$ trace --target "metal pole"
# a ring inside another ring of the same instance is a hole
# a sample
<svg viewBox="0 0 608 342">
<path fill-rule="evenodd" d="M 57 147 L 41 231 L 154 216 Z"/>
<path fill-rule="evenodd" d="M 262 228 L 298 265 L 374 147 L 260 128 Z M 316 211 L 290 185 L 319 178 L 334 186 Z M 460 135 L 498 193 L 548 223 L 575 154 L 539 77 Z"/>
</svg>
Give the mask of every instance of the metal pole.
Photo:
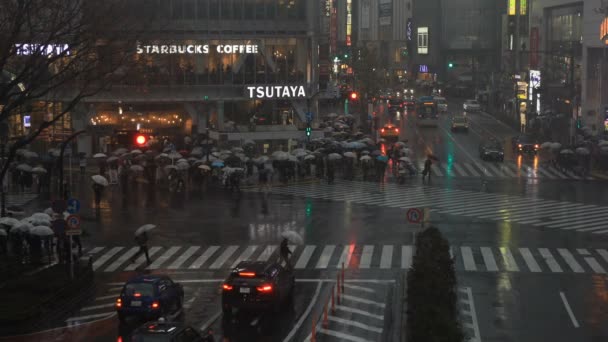
<svg viewBox="0 0 608 342">
<path fill-rule="evenodd" d="M 65 151 L 67 144 L 77 136 L 81 134 L 86 132 L 84 129 L 73 134 L 69 137 L 62 143 L 61 148 L 59 160 L 60 165 L 59 169 L 60 193 L 60 197 L 64 199 L 64 200 L 68 200 L 67 199 L 64 192 L 64 172 L 63 159 Z"/>
<path fill-rule="evenodd" d="M 71 153 L 68 157 L 69 161 L 69 189 L 72 189 L 73 185 L 72 172 L 72 155 Z"/>
<path fill-rule="evenodd" d="M 69 251 L 70 275 L 70 279 L 73 279 L 74 277 L 74 265 L 73 267 L 74 262 L 72 248 L 73 248 L 72 241 L 72 235 L 70 235 L 69 238 Z"/>
<path fill-rule="evenodd" d="M 515 12 L 515 29 L 516 29 L 514 37 L 515 57 L 515 73 L 519 73 L 520 67 L 520 12 L 521 0 L 516 0 Z M 519 115 L 519 108 L 518 110 L 517 109 Z"/>
<path fill-rule="evenodd" d="M 1 211 L 0 216 L 5 218 L 6 214 L 6 193 L 4 187 L 4 178 L 3 178 L 1 179 L 0 180 L 0 188 L 1 194 L 0 192 Z M 3 168 L 6 162 L 5 159 L 5 149 L 6 145 L 4 141 L 4 139 L 3 138 L 0 144 L 0 158 L 2 162 L 2 166 Z"/>
</svg>

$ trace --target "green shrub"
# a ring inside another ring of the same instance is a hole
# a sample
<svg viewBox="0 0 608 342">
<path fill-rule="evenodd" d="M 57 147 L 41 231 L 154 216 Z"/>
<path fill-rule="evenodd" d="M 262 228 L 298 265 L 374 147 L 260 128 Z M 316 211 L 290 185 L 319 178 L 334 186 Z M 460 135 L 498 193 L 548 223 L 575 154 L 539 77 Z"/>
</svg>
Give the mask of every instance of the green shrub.
<svg viewBox="0 0 608 342">
<path fill-rule="evenodd" d="M 455 273 L 454 264 L 449 252 L 449 244 L 441 234 L 438 229 L 431 227 L 418 234 L 416 244 L 416 252 L 413 259 L 412 266 L 408 273 L 407 307 L 407 342 L 459 342 L 464 341 L 464 336 L 459 322 L 456 287 L 457 283 Z"/>
</svg>

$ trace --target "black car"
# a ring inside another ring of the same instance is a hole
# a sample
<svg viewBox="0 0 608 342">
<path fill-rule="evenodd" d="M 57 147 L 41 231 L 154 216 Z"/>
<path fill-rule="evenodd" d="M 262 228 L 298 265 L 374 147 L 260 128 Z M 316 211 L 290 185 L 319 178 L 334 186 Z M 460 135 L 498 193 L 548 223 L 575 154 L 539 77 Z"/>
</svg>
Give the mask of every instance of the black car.
<svg viewBox="0 0 608 342">
<path fill-rule="evenodd" d="M 397 112 L 402 112 L 404 107 L 404 101 L 400 99 L 390 99 L 388 102 L 387 107 L 388 105 L 388 110 L 390 113 Z"/>
<path fill-rule="evenodd" d="M 491 141 L 486 141 L 481 143 L 479 149 L 480 158 L 483 160 L 495 160 L 500 162 L 504 161 L 504 151 L 502 146 L 500 142 L 493 140 L 489 140 Z"/>
<path fill-rule="evenodd" d="M 535 154 L 538 152 L 539 146 L 538 142 L 531 136 L 526 134 L 521 134 L 512 138 L 512 146 L 514 151 L 518 153 L 531 153 Z"/>
<path fill-rule="evenodd" d="M 193 328 L 176 322 L 148 322 L 136 329 L 131 336 L 131 342 L 200 342 L 204 341 L 202 336 Z"/>
<path fill-rule="evenodd" d="M 184 292 L 182 285 L 174 282 L 168 276 L 162 275 L 144 275 L 142 276 L 137 276 L 129 280 L 123 287 L 119 297 L 116 300 L 115 306 L 119 320 L 123 322 L 129 317 L 140 317 L 148 320 L 179 315 L 182 311 Z"/>
<path fill-rule="evenodd" d="M 295 278 L 292 271 L 275 262 L 249 261 L 242 261 L 235 267 L 222 285 L 222 307 L 224 314 L 231 314 L 233 309 L 251 310 L 256 311 L 260 310 L 265 311 L 270 310 L 277 312 L 292 299 L 295 286 Z"/>
</svg>

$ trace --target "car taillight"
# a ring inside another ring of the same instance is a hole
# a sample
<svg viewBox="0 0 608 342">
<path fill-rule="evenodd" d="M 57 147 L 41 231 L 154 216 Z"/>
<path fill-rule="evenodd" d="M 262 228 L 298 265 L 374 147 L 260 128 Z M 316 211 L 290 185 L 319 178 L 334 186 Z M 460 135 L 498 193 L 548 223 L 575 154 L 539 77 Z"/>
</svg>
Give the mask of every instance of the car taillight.
<svg viewBox="0 0 608 342">
<path fill-rule="evenodd" d="M 272 289 L 273 289 L 271 285 L 263 285 L 255 288 L 259 292 L 263 292 L 267 293 L 272 291 Z"/>
<path fill-rule="evenodd" d="M 121 298 L 117 298 L 116 301 L 115 305 L 117 308 L 121 308 L 122 306 L 122 302 Z"/>
<path fill-rule="evenodd" d="M 384 133 L 385 131 L 384 127 L 383 129 L 382 127 L 381 132 Z"/>
<path fill-rule="evenodd" d="M 538 146 L 540 145 L 536 144 L 534 145 L 535 149 L 538 149 L 540 147 Z"/>
<path fill-rule="evenodd" d="M 224 291 L 231 291 L 233 288 L 233 286 L 227 284 L 223 284 L 222 288 L 223 288 Z"/>
<path fill-rule="evenodd" d="M 141 297 L 141 293 L 136 293 L 135 292 L 134 297 Z"/>
<path fill-rule="evenodd" d="M 399 131 L 399 129 L 398 128 L 393 129 L 396 130 L 394 131 L 398 133 Z"/>
<path fill-rule="evenodd" d="M 117 338 L 117 342 L 123 342 L 123 340 L 121 336 L 118 336 Z"/>
<path fill-rule="evenodd" d="M 239 272 L 239 276 L 244 277 L 255 277 L 256 275 L 256 273 L 252 272 Z"/>
<path fill-rule="evenodd" d="M 158 302 L 154 301 L 153 303 L 152 301 L 151 308 L 154 309 L 158 309 L 160 305 L 159 304 Z"/>
<path fill-rule="evenodd" d="M 521 148 L 522 148 L 522 144 L 518 144 L 518 147 Z"/>
</svg>

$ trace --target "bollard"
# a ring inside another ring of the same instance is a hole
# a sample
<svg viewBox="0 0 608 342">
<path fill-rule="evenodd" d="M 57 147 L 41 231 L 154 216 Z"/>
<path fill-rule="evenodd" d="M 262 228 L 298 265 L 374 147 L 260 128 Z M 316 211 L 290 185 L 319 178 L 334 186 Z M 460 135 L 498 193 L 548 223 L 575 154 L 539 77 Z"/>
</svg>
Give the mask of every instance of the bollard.
<svg viewBox="0 0 608 342">
<path fill-rule="evenodd" d="M 334 287 L 332 287 L 331 292 L 332 293 L 331 298 L 331 306 L 332 314 L 335 314 L 335 301 L 334 296 L 335 290 L 334 292 Z"/>
<path fill-rule="evenodd" d="M 336 295 L 337 299 L 337 304 L 340 305 L 340 295 L 341 297 L 340 288 L 340 276 L 341 275 L 337 274 L 337 282 L 336 291 L 337 289 Z"/>
<path fill-rule="evenodd" d="M 346 292 L 344 290 L 344 275 L 345 271 L 344 262 L 342 263 L 342 267 L 341 284 L 341 289 L 342 293 Z"/>
<path fill-rule="evenodd" d="M 326 303 L 324 307 L 323 323 L 323 327 L 326 328 L 328 328 L 328 304 Z"/>
<path fill-rule="evenodd" d="M 312 325 L 311 336 L 310 340 L 311 342 L 315 342 L 316 340 L 316 324 L 315 319 L 316 318 L 312 317 Z"/>
</svg>

